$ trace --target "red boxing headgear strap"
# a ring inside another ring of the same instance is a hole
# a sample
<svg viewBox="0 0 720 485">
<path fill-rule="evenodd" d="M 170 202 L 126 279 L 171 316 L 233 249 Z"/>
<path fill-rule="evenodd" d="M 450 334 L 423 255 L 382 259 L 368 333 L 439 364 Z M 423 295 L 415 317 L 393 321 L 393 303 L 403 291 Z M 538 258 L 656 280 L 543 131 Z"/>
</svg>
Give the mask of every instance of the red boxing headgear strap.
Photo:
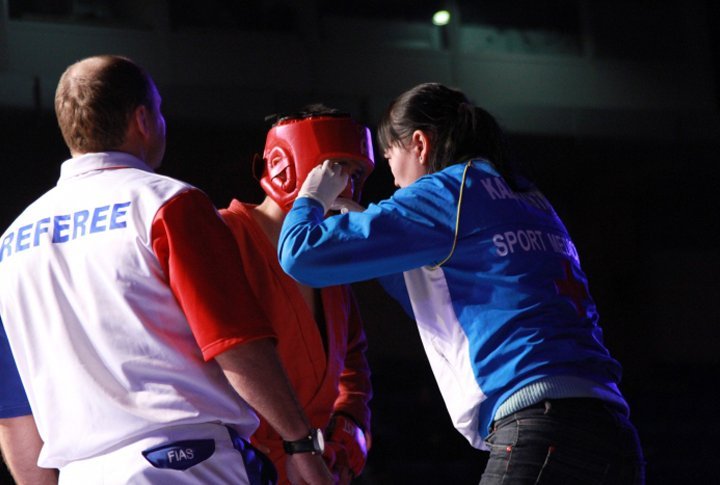
<svg viewBox="0 0 720 485">
<path fill-rule="evenodd" d="M 375 167 L 371 136 L 368 128 L 361 125 L 345 114 L 331 114 L 311 115 L 283 118 L 276 122 L 268 133 L 263 156 L 266 168 L 259 182 L 266 194 L 270 197 L 286 212 L 290 209 L 308 173 L 315 167 L 327 159 L 335 159 L 345 161 L 351 166 L 349 184 L 341 195 L 359 202 L 363 183 Z"/>
</svg>

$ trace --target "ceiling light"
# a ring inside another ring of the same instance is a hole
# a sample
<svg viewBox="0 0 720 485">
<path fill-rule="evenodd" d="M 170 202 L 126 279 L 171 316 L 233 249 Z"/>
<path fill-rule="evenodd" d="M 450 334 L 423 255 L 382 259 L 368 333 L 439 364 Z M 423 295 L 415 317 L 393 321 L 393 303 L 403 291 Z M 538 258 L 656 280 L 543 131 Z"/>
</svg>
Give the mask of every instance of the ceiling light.
<svg viewBox="0 0 720 485">
<path fill-rule="evenodd" d="M 433 14 L 432 23 L 437 26 L 444 26 L 448 24 L 450 20 L 450 15 L 449 11 L 445 10 L 440 10 Z"/>
</svg>

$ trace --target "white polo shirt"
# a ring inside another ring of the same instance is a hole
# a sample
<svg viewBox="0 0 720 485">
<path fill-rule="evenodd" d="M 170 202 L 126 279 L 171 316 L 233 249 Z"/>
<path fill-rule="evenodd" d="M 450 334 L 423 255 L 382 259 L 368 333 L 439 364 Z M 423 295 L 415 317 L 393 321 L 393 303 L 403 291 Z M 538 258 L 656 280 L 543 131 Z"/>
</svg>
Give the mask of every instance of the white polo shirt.
<svg viewBox="0 0 720 485">
<path fill-rule="evenodd" d="M 44 445 L 39 461 L 40 466 L 58 468 L 74 460 L 87 458 L 169 424 L 219 422 L 232 424 L 244 436 L 249 436 L 259 424 L 256 415 L 234 391 L 215 362 L 205 361 L 241 342 L 274 335 L 268 323 L 244 287 L 241 265 L 235 242 L 205 194 L 183 182 L 153 173 L 145 163 L 127 154 L 112 152 L 83 155 L 64 162 L 58 185 L 30 205 L 0 238 L 0 312 Z"/>
</svg>

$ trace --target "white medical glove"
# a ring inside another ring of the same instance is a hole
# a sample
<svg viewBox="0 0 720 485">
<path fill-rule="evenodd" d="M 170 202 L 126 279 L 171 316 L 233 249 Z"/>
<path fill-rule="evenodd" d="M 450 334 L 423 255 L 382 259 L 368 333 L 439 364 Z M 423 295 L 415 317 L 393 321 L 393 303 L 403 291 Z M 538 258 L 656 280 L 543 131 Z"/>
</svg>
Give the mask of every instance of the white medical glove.
<svg viewBox="0 0 720 485">
<path fill-rule="evenodd" d="M 329 160 L 325 160 L 322 164 L 312 169 L 305 180 L 298 193 L 298 197 L 308 197 L 316 200 L 321 203 L 325 213 L 329 209 L 334 201 L 347 185 L 348 181 L 348 175 L 343 172 L 343 167 L 340 163 Z"/>
<path fill-rule="evenodd" d="M 353 200 L 343 197 L 339 197 L 330 205 L 330 210 L 334 211 L 338 211 L 343 214 L 350 212 L 363 212 L 366 208 Z"/>
</svg>

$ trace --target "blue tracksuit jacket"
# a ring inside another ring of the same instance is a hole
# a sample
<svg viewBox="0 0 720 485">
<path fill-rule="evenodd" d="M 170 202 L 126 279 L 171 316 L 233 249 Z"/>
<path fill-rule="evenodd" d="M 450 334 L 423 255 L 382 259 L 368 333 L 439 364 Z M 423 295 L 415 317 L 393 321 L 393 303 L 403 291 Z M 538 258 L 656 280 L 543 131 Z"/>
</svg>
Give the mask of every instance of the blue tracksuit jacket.
<svg viewBox="0 0 720 485">
<path fill-rule="evenodd" d="M 283 224 L 278 251 L 283 268 L 298 281 L 316 287 L 380 278 L 385 287 L 416 320 L 425 350 L 454 425 L 476 448 L 481 448 L 493 420 L 545 398 L 598 397 L 628 410 L 617 386 L 622 370 L 603 345 L 596 307 L 589 293 L 576 248 L 550 203 L 539 191 L 513 192 L 488 161 L 476 160 L 468 163 L 459 211 L 464 164 L 457 164 L 419 179 L 413 184 L 397 191 L 390 199 L 371 205 L 364 211 L 323 218 L 321 204 L 309 198 L 299 198 Z"/>
</svg>

